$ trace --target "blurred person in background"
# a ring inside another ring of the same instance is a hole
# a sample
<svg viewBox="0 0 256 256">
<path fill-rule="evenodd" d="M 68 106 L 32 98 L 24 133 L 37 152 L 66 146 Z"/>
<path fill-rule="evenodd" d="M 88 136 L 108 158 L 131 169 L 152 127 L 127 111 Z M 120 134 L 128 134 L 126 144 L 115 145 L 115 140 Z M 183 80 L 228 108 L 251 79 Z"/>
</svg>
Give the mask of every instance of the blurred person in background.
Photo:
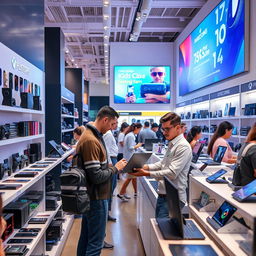
<svg viewBox="0 0 256 256">
<path fill-rule="evenodd" d="M 140 143 L 136 144 L 136 140 L 135 136 L 139 133 L 142 127 L 141 123 L 132 123 L 134 124 L 130 125 L 126 132 L 126 134 L 124 140 L 123 156 L 126 161 L 130 161 L 129 160 L 138 148 L 142 146 L 142 143 Z M 123 184 L 121 188 L 120 193 L 116 196 L 119 198 L 123 201 L 126 201 L 131 198 L 131 197 L 126 194 L 126 191 L 127 187 L 131 181 L 134 189 L 134 195 L 136 198 L 137 192 L 137 186 L 136 177 L 127 174 L 127 178 Z"/>
<path fill-rule="evenodd" d="M 202 136 L 202 130 L 200 126 L 196 126 L 192 127 L 187 135 L 187 138 L 186 138 L 190 145 L 193 151 L 193 147 L 194 148 L 196 144 Z"/>
</svg>

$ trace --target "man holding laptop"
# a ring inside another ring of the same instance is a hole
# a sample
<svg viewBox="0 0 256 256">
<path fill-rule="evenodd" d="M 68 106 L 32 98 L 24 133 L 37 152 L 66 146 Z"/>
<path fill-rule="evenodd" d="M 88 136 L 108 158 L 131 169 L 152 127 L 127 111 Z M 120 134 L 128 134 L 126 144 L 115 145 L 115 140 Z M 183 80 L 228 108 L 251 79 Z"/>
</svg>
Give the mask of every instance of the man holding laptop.
<svg viewBox="0 0 256 256">
<path fill-rule="evenodd" d="M 175 112 L 170 112 L 161 117 L 160 122 L 162 125 L 162 131 L 167 141 L 169 141 L 168 148 L 164 157 L 162 160 L 154 164 L 145 165 L 141 168 L 136 169 L 136 173 L 130 173 L 135 176 L 150 176 L 157 179 L 159 181 L 158 186 L 158 196 L 156 208 L 156 218 L 164 218 L 169 216 L 166 197 L 166 192 L 163 177 L 166 176 L 177 186 L 179 194 L 181 208 L 183 208 L 186 203 L 187 199 L 186 191 L 187 185 L 187 179 L 192 157 L 192 151 L 190 146 L 186 139 L 184 138 L 181 127 L 181 118 Z"/>
</svg>

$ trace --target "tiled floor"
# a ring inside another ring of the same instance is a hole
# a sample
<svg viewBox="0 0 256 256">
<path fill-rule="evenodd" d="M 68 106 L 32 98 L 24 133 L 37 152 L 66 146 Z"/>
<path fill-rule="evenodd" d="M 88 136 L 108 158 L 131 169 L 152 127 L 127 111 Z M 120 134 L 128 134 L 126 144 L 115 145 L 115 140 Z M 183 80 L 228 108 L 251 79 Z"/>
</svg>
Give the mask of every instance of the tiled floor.
<svg viewBox="0 0 256 256">
<path fill-rule="evenodd" d="M 108 222 L 107 228 L 107 232 L 106 241 L 115 245 L 114 250 L 102 250 L 102 256 L 143 256 L 145 255 L 143 247 L 139 233 L 136 227 L 136 200 L 132 197 L 129 202 L 122 202 L 114 195 L 113 202 L 113 209 L 111 213 L 112 216 L 117 218 L 117 222 Z M 74 223 L 68 238 L 61 256 L 76 256 L 76 248 L 80 232 L 80 219 L 76 219 Z M 128 188 L 128 193 L 133 196 L 133 191 L 131 183 Z M 118 187 L 121 185 L 122 181 L 119 181 Z M 119 190 L 116 189 L 115 194 L 117 194 Z"/>
</svg>

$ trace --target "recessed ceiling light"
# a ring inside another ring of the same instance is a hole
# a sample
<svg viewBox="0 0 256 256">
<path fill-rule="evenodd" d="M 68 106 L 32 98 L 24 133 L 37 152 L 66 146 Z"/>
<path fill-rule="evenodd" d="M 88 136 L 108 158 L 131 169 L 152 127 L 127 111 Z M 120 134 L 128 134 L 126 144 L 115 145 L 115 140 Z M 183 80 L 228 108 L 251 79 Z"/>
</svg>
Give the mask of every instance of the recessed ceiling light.
<svg viewBox="0 0 256 256">
<path fill-rule="evenodd" d="M 107 39 L 110 37 L 106 35 L 105 34 L 104 38 Z"/>
<path fill-rule="evenodd" d="M 109 15 L 103 15 L 103 16 L 105 20 L 109 18 Z"/>
<path fill-rule="evenodd" d="M 75 61 L 72 57 L 71 61 L 74 62 Z"/>
<path fill-rule="evenodd" d="M 107 26 L 102 27 L 105 29 L 103 30 L 106 30 L 110 27 Z"/>
</svg>

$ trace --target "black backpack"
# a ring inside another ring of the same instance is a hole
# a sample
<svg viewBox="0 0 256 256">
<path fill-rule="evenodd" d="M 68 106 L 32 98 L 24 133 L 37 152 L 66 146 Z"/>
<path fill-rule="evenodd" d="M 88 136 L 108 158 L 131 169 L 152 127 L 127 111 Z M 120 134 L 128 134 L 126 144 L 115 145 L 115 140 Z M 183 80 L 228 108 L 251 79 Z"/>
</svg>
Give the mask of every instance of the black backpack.
<svg viewBox="0 0 256 256">
<path fill-rule="evenodd" d="M 77 163 L 82 163 L 80 154 L 76 154 L 73 159 L 73 165 L 67 170 L 60 175 L 61 187 L 61 191 L 62 205 L 63 211 L 74 214 L 83 214 L 90 209 L 90 201 L 87 189 L 86 174 L 84 169 L 79 167 Z"/>
<path fill-rule="evenodd" d="M 250 143 L 243 147 L 241 152 L 239 152 L 237 159 L 236 165 L 235 166 L 233 175 L 232 184 L 236 186 L 241 186 L 242 181 L 241 178 L 241 170 L 240 166 L 242 158 L 243 158 L 247 155 L 246 154 L 251 147 L 256 145 L 255 143 Z"/>
</svg>

